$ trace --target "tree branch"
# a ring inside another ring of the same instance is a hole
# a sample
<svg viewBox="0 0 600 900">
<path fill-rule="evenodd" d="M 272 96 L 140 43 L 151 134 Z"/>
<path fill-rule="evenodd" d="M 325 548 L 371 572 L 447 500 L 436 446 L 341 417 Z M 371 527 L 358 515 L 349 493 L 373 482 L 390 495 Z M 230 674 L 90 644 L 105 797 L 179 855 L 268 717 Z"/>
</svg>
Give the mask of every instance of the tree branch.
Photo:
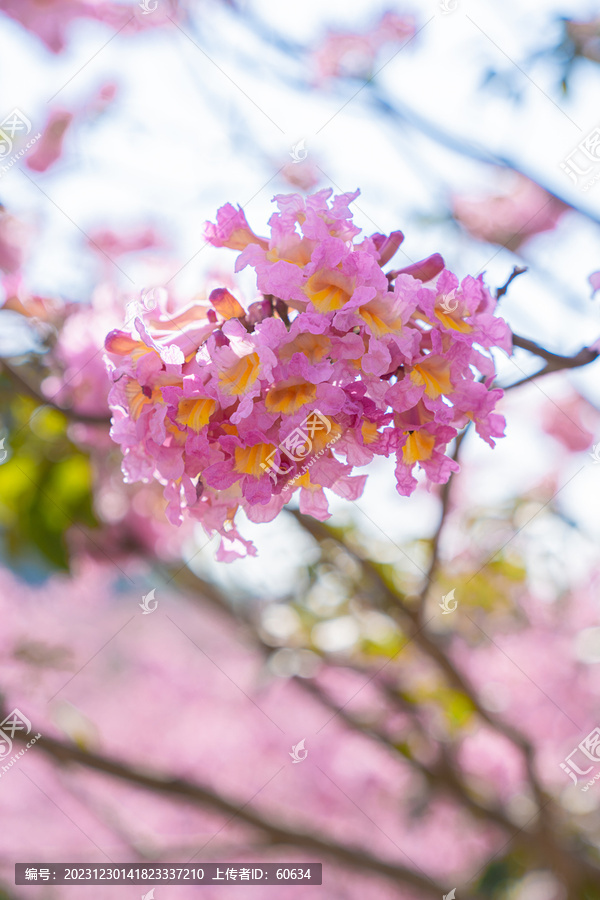
<svg viewBox="0 0 600 900">
<path fill-rule="evenodd" d="M 425 610 L 430 588 L 437 573 L 439 562 L 439 550 L 443 531 L 449 509 L 450 495 L 455 473 L 451 472 L 448 481 L 441 487 L 441 510 L 438 525 L 432 540 L 432 552 L 424 584 L 418 599 L 418 621 L 422 624 L 424 620 Z M 471 423 L 469 423 L 456 439 L 452 459 L 458 461 L 461 446 Z"/>
<path fill-rule="evenodd" d="M 377 857 L 359 847 L 334 842 L 306 831 L 293 829 L 282 823 L 248 809 L 248 802 L 242 803 L 224 797 L 206 785 L 180 778 L 150 774 L 133 768 L 111 757 L 84 750 L 75 745 L 46 736 L 41 736 L 35 746 L 60 764 L 77 764 L 163 795 L 228 817 L 228 821 L 237 819 L 267 835 L 273 844 L 293 847 L 315 855 L 328 857 L 338 864 L 370 872 L 414 888 L 429 896 L 438 900 L 445 889 L 443 885 L 408 868 Z M 14 739 L 25 743 L 27 736 L 17 732 Z"/>
<path fill-rule="evenodd" d="M 439 747 L 444 763 L 429 767 L 413 756 L 407 757 L 399 751 L 396 743 L 383 732 L 373 725 L 362 723 L 345 709 L 338 706 L 316 679 L 293 676 L 296 685 L 318 701 L 327 711 L 335 713 L 349 728 L 378 743 L 391 752 L 396 760 L 412 766 L 426 778 L 430 786 L 445 789 L 468 808 L 479 818 L 487 817 L 490 822 L 510 832 L 517 827 L 500 805 L 493 807 L 481 803 L 472 796 L 466 784 L 450 766 L 444 746 Z M 239 618 L 216 585 L 205 581 L 188 570 L 189 574 L 179 586 L 186 591 L 192 590 L 192 599 L 198 599 L 198 588 L 213 608 L 226 615 L 230 622 L 239 623 Z M 242 621 L 250 628 L 253 647 L 266 658 L 274 649 L 263 641 L 249 613 L 248 606 L 244 604 L 241 611 Z M 404 701 L 404 708 L 423 739 L 428 740 L 429 736 L 417 717 L 418 708 Z M 399 696 L 394 694 L 393 701 L 397 705 Z M 382 685 L 386 693 L 388 686 Z"/>
<path fill-rule="evenodd" d="M 75 422 L 84 424 L 109 426 L 111 418 L 107 415 L 103 416 L 95 416 L 82 413 L 78 413 L 70 409 L 63 408 L 44 396 L 35 388 L 22 378 L 20 374 L 3 359 L 0 364 L 4 373 L 19 394 L 30 397 L 42 405 L 47 406 L 61 413 L 67 418 Z"/>
<path fill-rule="evenodd" d="M 520 846 L 534 853 L 538 860 L 544 861 L 548 857 L 547 846 L 553 836 L 542 838 L 540 821 L 538 830 L 524 831 L 512 820 L 508 812 L 497 799 L 495 805 L 484 803 L 474 796 L 467 783 L 460 775 L 456 764 L 452 763 L 447 749 L 442 745 L 437 746 L 439 758 L 435 764 L 427 765 L 415 757 L 406 755 L 399 750 L 396 742 L 374 725 L 361 722 L 333 700 L 316 679 L 294 677 L 295 684 L 333 713 L 349 728 L 386 748 L 396 761 L 409 765 L 425 778 L 430 788 L 446 792 L 470 811 L 476 819 L 498 827 Z M 198 593 L 231 622 L 238 623 L 239 617 L 248 628 L 253 647 L 266 658 L 272 650 L 260 636 L 247 603 L 242 604 L 239 613 L 235 612 L 217 586 L 200 578 L 187 569 L 174 575 L 176 583 L 196 602 L 199 598 Z M 403 710 L 411 719 L 413 727 L 417 728 L 422 739 L 429 742 L 430 737 L 422 726 L 418 716 L 418 708 L 406 701 L 397 690 L 380 679 L 373 679 L 373 683 L 379 686 L 390 701 L 396 705 L 400 704 Z M 540 811 L 549 801 L 534 791 Z M 531 780 L 535 779 L 531 761 L 527 759 L 526 768 Z M 372 676 L 372 672 L 360 670 L 363 675 Z M 354 666 L 349 666 L 355 671 L 360 671 Z M 572 866 L 581 865 L 577 860 Z"/>
<path fill-rule="evenodd" d="M 598 358 L 600 351 L 589 348 L 583 348 L 572 356 L 563 356 L 547 350 L 528 338 L 513 334 L 513 346 L 523 349 L 545 360 L 547 364 L 539 371 L 503 388 L 506 391 L 526 383 L 544 375 L 563 370 L 581 367 L 593 362 Z"/>
<path fill-rule="evenodd" d="M 466 696 L 481 719 L 491 728 L 501 734 L 520 750 L 523 755 L 529 787 L 537 805 L 536 827 L 529 837 L 537 847 L 538 857 L 551 860 L 555 873 L 573 889 L 579 884 L 584 873 L 588 878 L 597 879 L 599 874 L 597 866 L 588 860 L 573 856 L 561 845 L 554 824 L 557 820 L 553 799 L 541 786 L 535 770 L 535 755 L 534 748 L 529 739 L 509 723 L 504 721 L 483 707 L 474 689 L 441 647 L 419 623 L 418 612 L 407 606 L 403 598 L 398 594 L 373 562 L 363 558 L 347 543 L 339 532 L 296 511 L 290 510 L 297 520 L 319 543 L 325 538 L 336 541 L 373 579 L 381 595 L 387 599 L 389 604 L 388 612 L 399 612 L 414 625 L 409 639 L 436 664 L 452 687 Z M 388 696 L 393 696 L 394 690 L 391 684 Z"/>
<path fill-rule="evenodd" d="M 496 294 L 496 300 L 498 300 L 507 293 L 508 288 L 514 279 L 528 270 L 528 266 L 521 267 L 515 266 L 511 274 L 507 280 L 502 286 L 497 289 Z"/>
</svg>

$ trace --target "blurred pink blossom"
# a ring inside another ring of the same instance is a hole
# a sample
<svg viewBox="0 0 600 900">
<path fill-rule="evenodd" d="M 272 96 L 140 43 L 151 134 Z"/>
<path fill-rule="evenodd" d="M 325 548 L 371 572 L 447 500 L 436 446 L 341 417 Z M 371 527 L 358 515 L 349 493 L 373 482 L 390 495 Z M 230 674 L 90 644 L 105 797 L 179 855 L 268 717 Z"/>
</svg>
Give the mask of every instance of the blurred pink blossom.
<svg viewBox="0 0 600 900">
<path fill-rule="evenodd" d="M 280 173 L 281 177 L 291 186 L 306 191 L 312 190 L 319 182 L 322 178 L 322 174 L 315 163 L 308 159 L 298 163 L 290 163 L 284 166 Z"/>
<path fill-rule="evenodd" d="M 74 123 L 91 117 L 100 115 L 113 101 L 116 95 L 117 88 L 114 83 L 110 82 L 103 85 L 91 95 L 91 97 L 71 110 L 56 108 L 51 110 L 41 136 L 33 151 L 25 157 L 25 164 L 32 170 L 43 173 L 61 157 L 63 150 L 63 143 L 68 129 Z"/>
<path fill-rule="evenodd" d="M 542 407 L 542 426 L 545 432 L 553 437 L 558 441 L 570 452 L 579 452 L 587 449 L 593 443 L 594 435 L 588 428 L 593 425 L 597 429 L 600 423 L 600 414 L 584 397 L 573 391 L 569 396 L 561 397 L 555 401 L 551 399 Z"/>
<path fill-rule="evenodd" d="M 592 295 L 593 297 L 597 291 L 600 290 L 600 271 L 596 271 L 590 275 L 588 279 L 591 286 L 593 290 Z"/>
<path fill-rule="evenodd" d="M 336 77 L 364 77 L 370 74 L 374 63 L 385 46 L 402 44 L 415 35 L 416 27 L 414 17 L 410 15 L 401 15 L 388 10 L 371 29 L 363 33 L 343 32 L 330 32 L 314 53 L 313 58 L 319 82 Z"/>
<path fill-rule="evenodd" d="M 107 82 L 101 86 L 97 92 L 87 101 L 83 108 L 84 113 L 91 116 L 98 115 L 105 111 L 114 101 L 118 92 L 118 85 L 113 82 Z"/>
<path fill-rule="evenodd" d="M 118 588 L 122 575 L 115 565 L 81 560 L 76 578 L 54 577 L 41 588 L 23 584 L 0 568 L 0 682 L 8 710 L 18 706 L 40 732 L 113 757 L 131 766 L 196 781 L 233 798 L 246 799 L 262 789 L 252 808 L 261 815 L 283 819 L 310 833 L 324 833 L 388 858 L 391 839 L 402 851 L 407 863 L 442 878 L 480 866 L 500 844 L 492 830 L 469 818 L 454 801 L 434 796 L 417 818 L 406 799 L 422 795 L 424 786 L 407 762 L 335 720 L 320 734 L 326 711 L 292 679 L 274 677 L 225 617 L 157 585 L 158 610 L 150 616 L 141 616 L 137 605 L 152 585 L 150 570 L 138 570 L 139 588 Z M 219 860 L 246 858 L 251 839 L 246 826 L 224 823 L 223 818 L 151 793 L 80 767 L 58 773 L 40 748 L 18 763 L 35 787 L 11 770 L 0 776 L 5 815 L 16 815 L 16 826 L 3 832 L 1 873 L 10 871 L 6 860 L 26 857 L 42 861 L 98 857 L 92 841 L 110 854 L 111 861 L 129 861 L 145 850 L 158 859 L 193 850 L 214 835 L 212 851 Z M 344 897 L 388 899 L 389 885 L 364 876 L 354 874 L 344 882 Z M 326 684 L 330 673 L 344 698 L 357 692 L 365 678 L 324 665 L 318 680 Z M 288 751 L 305 736 L 310 757 L 301 766 L 290 763 Z M 286 860 L 291 848 L 262 847 L 256 859 Z M 303 895 L 301 889 L 281 886 L 276 896 L 295 900 Z M 493 787 L 510 792 L 502 771 L 492 772 Z M 104 886 L 103 897 L 120 897 L 123 888 Z M 68 895 L 64 888 L 55 889 L 57 898 Z M 293 850 L 294 857 L 305 858 L 304 852 Z M 225 897 L 219 886 L 213 896 Z M 18 591 L 20 603 L 10 601 Z"/>
<path fill-rule="evenodd" d="M 512 180 L 509 189 L 501 194 L 475 197 L 457 196 L 453 197 L 453 215 L 469 234 L 479 240 L 501 245 L 515 253 L 533 235 L 553 229 L 569 207 L 535 183 L 521 175 L 517 175 Z"/>
<path fill-rule="evenodd" d="M 164 242 L 156 230 L 151 227 L 118 233 L 109 229 L 98 230 L 90 232 L 88 243 L 91 249 L 106 255 L 111 258 L 126 254 L 164 246 Z"/>
<path fill-rule="evenodd" d="M 113 0 L 3 0 L 1 12 L 19 22 L 23 27 L 37 36 L 53 53 L 61 53 L 67 44 L 69 27 L 74 21 L 84 18 L 94 19 L 124 33 L 160 26 L 168 25 L 167 11 L 163 8 L 156 7 L 153 15 L 138 14 L 137 5 L 130 6 Z M 172 17 L 177 14 L 177 0 L 169 0 L 168 11 Z"/>
<path fill-rule="evenodd" d="M 573 44 L 574 50 L 576 56 L 584 57 L 596 63 L 600 63 L 600 18 L 584 21 L 580 21 L 565 19 L 564 24 L 566 37 Z"/>
<path fill-rule="evenodd" d="M 44 172 L 61 157 L 65 134 L 73 119 L 73 113 L 63 109 L 56 109 L 51 111 L 41 137 L 30 154 L 25 157 L 25 165 L 33 171 Z"/>
<path fill-rule="evenodd" d="M 22 266 L 30 234 L 30 228 L 21 220 L 6 212 L 0 204 L 0 269 L 9 274 L 16 273 Z"/>
<path fill-rule="evenodd" d="M 202 783 L 231 798 L 247 798 L 262 789 L 252 808 L 265 817 L 283 818 L 310 833 L 326 833 L 386 858 L 391 841 L 401 849 L 405 863 L 451 883 L 469 876 L 504 847 L 510 835 L 473 817 L 450 796 L 431 791 L 408 760 L 347 727 L 339 718 L 326 722 L 327 712 L 294 678 L 275 677 L 228 619 L 207 605 L 156 585 L 157 611 L 143 618 L 136 606 L 153 585 L 151 568 L 118 567 L 81 558 L 75 577 L 55 576 L 40 587 L 24 584 L 5 569 L 0 569 L 0 683 L 8 710 L 18 706 L 41 733 L 114 757 L 128 765 Z M 18 762 L 26 778 L 2 772 L 3 811 L 16 824 L 3 832 L 0 872 L 8 881 L 13 858 L 96 860 L 92 840 L 116 862 L 132 861 L 145 851 L 150 859 L 167 859 L 216 837 L 212 850 L 217 860 L 238 860 L 252 841 L 246 827 L 221 818 L 78 766 L 60 771 L 39 748 Z M 535 751 L 532 763 L 557 804 L 570 783 L 558 764 L 596 723 L 600 685 L 591 665 L 582 665 L 574 652 L 579 629 L 597 625 L 596 578 L 592 571 L 589 584 L 552 605 L 526 596 L 518 616 L 493 629 L 494 643 L 477 629 L 477 640 L 453 634 L 451 651 L 456 665 L 487 701 L 495 695 L 494 716 L 526 733 Z M 491 804 L 518 810 L 526 793 L 524 755 L 479 718 L 456 735 L 456 774 Z M 365 684 L 365 674 L 322 661 L 314 680 L 326 692 L 354 716 L 369 723 L 375 711 L 389 724 L 374 679 Z M 365 876 L 353 875 L 344 884 L 344 897 L 365 897 Z M 308 759 L 299 766 L 289 763 L 288 752 L 302 737 L 306 740 Z M 391 896 L 388 885 L 369 878 L 367 896 L 385 900 Z M 261 848 L 258 858 L 280 861 L 291 851 L 274 847 Z M 430 740 L 430 759 L 422 747 L 416 754 L 434 765 L 443 744 Z M 386 678 L 402 680 L 402 660 L 387 665 Z M 302 889 L 281 887 L 276 895 L 291 900 L 304 896 Z M 419 662 L 413 655 L 409 666 L 418 691 Z M 105 886 L 103 897 L 121 897 L 122 888 Z M 430 694 L 431 676 L 426 666 L 420 674 Z M 123 571 L 140 585 L 123 587 Z M 395 717 L 401 735 L 411 720 Z M 58 899 L 68 895 L 64 888 L 55 889 Z"/>
</svg>

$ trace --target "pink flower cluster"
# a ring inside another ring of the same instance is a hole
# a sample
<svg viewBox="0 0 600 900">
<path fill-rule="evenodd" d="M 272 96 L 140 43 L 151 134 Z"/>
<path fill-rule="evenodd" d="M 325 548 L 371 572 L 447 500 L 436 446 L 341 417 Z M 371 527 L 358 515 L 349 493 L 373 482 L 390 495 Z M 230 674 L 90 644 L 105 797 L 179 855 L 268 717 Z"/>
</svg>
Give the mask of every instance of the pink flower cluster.
<svg viewBox="0 0 600 900">
<path fill-rule="evenodd" d="M 241 211 L 228 204 L 218 211 L 216 224 L 207 223 L 206 236 L 213 245 L 240 251 L 235 268 L 254 267 L 261 296 L 246 310 L 225 287 L 211 292 L 211 307 L 193 305 L 174 316 L 161 309 L 138 312 L 131 331 L 113 331 L 105 340 L 113 386 L 109 398 L 113 414 L 112 436 L 124 449 L 124 471 L 127 481 L 158 479 L 164 484 L 170 521 L 180 523 L 185 507 L 209 532 L 223 535 L 218 558 L 227 560 L 255 548 L 239 536 L 233 520 L 241 507 L 253 523 L 273 520 L 297 489 L 301 511 L 324 521 L 329 515 L 324 487 L 351 501 L 361 495 L 367 475 L 353 475 L 354 467 L 367 465 L 375 456 L 396 456 L 397 491 L 408 496 L 416 487 L 415 468 L 418 464 L 431 482 L 443 483 L 458 466 L 444 451 L 469 420 L 490 445 L 503 433 L 504 419 L 493 410 L 503 391 L 490 388 L 496 371 L 488 352 L 494 346 L 510 351 L 510 334 L 505 323 L 493 315 L 495 302 L 481 280 L 468 276 L 459 284 L 438 253 L 405 269 L 384 273 L 382 269 L 404 240 L 400 232 L 360 239 L 349 206 L 359 192 L 332 197 L 329 189 L 304 198 L 297 194 L 276 196 L 278 210 L 270 218 L 270 238 L 256 236 Z"/>
</svg>

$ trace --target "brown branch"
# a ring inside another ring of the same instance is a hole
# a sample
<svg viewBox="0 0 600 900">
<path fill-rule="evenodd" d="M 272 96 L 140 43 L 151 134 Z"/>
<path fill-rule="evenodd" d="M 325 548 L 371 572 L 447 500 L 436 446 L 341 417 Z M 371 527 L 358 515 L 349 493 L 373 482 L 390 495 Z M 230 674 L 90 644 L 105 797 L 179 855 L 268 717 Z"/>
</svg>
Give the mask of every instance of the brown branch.
<svg viewBox="0 0 600 900">
<path fill-rule="evenodd" d="M 528 270 L 528 266 L 521 267 L 515 266 L 511 274 L 505 283 L 500 287 L 496 291 L 496 300 L 498 300 L 507 293 L 508 288 L 514 279 Z"/>
<path fill-rule="evenodd" d="M 248 809 L 248 802 L 243 803 L 224 797 L 208 786 L 185 779 L 153 774 L 136 769 L 116 759 L 95 752 L 83 750 L 77 746 L 48 736 L 41 736 L 35 746 L 62 765 L 77 764 L 174 799 L 228 817 L 228 821 L 237 819 L 267 835 L 273 844 L 296 848 L 318 856 L 328 857 L 336 863 L 372 873 L 412 887 L 437 900 L 443 893 L 445 886 L 408 868 L 375 856 L 359 847 L 330 841 L 326 837 L 291 828 L 285 824 Z M 17 732 L 14 740 L 25 742 L 28 736 Z"/>
<path fill-rule="evenodd" d="M 64 408 L 58 405 L 51 400 L 45 397 L 35 388 L 22 378 L 20 374 L 6 362 L 6 359 L 1 361 L 2 370 L 18 393 L 19 394 L 30 397 L 42 405 L 47 406 L 61 413 L 71 420 L 80 423 L 94 425 L 103 425 L 108 426 L 110 423 L 110 416 L 95 416 L 82 413 L 78 413 L 70 409 Z"/>
<path fill-rule="evenodd" d="M 439 551 L 442 535 L 449 509 L 450 495 L 455 473 L 451 472 L 448 481 L 442 486 L 440 498 L 441 502 L 441 510 L 437 528 L 432 541 L 432 552 L 428 569 L 423 587 L 419 596 L 418 605 L 418 621 L 422 624 L 424 619 L 426 604 L 430 588 L 439 568 Z M 462 433 L 456 438 L 454 450 L 451 457 L 454 461 L 458 461 L 461 446 L 471 423 L 469 423 Z"/>
<path fill-rule="evenodd" d="M 527 739 L 516 729 L 494 716 L 481 705 L 473 688 L 455 666 L 439 644 L 434 640 L 420 624 L 418 612 L 409 607 L 383 576 L 376 565 L 370 560 L 362 558 L 339 534 L 327 526 L 295 510 L 289 510 L 300 524 L 319 543 L 326 538 L 336 540 L 353 559 L 361 565 L 375 583 L 381 594 L 387 601 L 392 612 L 400 613 L 401 618 L 407 619 L 414 626 L 409 640 L 414 643 L 433 660 L 446 677 L 451 686 L 468 697 L 475 710 L 489 726 L 499 731 L 513 743 L 528 757 L 533 757 L 533 748 Z"/>
<path fill-rule="evenodd" d="M 452 796 L 477 818 L 497 827 L 510 836 L 509 843 L 530 851 L 541 864 L 551 858 L 556 875 L 573 889 L 583 875 L 594 881 L 598 876 L 597 866 L 585 859 L 581 859 L 574 847 L 572 851 L 561 846 L 553 826 L 554 816 L 549 815 L 550 799 L 539 786 L 534 767 L 533 749 L 518 734 L 519 746 L 524 754 L 527 774 L 533 795 L 537 801 L 539 813 L 534 827 L 529 830 L 520 829 L 497 798 L 492 803 L 478 799 L 462 776 L 448 749 L 438 744 L 438 761 L 429 765 L 401 752 L 396 742 L 377 726 L 360 721 L 343 707 L 339 707 L 315 679 L 295 678 L 296 684 L 342 720 L 346 726 L 385 747 L 397 761 L 405 763 L 421 773 L 431 789 L 438 789 Z M 198 592 L 231 621 L 238 622 L 240 617 L 248 627 L 247 635 L 257 650 L 266 656 L 273 650 L 259 635 L 250 608 L 245 604 L 236 612 L 216 585 L 206 582 L 186 570 L 187 574 L 181 581 L 177 576 L 180 587 L 186 588 L 191 599 L 196 602 L 200 599 Z M 376 682 L 390 700 L 411 718 L 412 727 L 416 727 L 423 739 L 431 740 L 418 716 L 418 709 L 403 697 L 396 687 L 379 678 Z M 475 701 L 474 706 L 488 721 L 489 725 L 504 732 L 509 739 L 514 739 L 516 732 L 506 734 L 503 724 L 491 719 Z M 346 662 L 345 665 L 364 675 L 373 674 Z"/>
<path fill-rule="evenodd" d="M 559 368 L 579 367 L 595 360 L 599 356 L 599 351 L 586 348 L 581 349 L 578 353 L 573 356 L 566 356 L 554 353 L 545 349 L 535 342 L 531 340 L 513 333 L 513 345 L 526 350 L 544 359 L 554 367 Z"/>
<path fill-rule="evenodd" d="M 474 691 L 437 642 L 433 640 L 420 623 L 418 612 L 406 604 L 404 600 L 391 586 L 373 562 L 360 556 L 344 539 L 337 531 L 318 521 L 295 510 L 289 510 L 299 523 L 319 544 L 326 539 L 333 540 L 340 544 L 344 549 L 368 574 L 389 606 L 387 610 L 400 615 L 402 628 L 406 625 L 406 619 L 413 627 L 410 641 L 414 643 L 434 661 L 449 681 L 450 685 L 467 696 L 482 719 L 494 729 L 499 730 L 525 753 L 531 753 L 532 749 L 527 739 L 511 726 L 492 716 L 480 703 Z"/>
<path fill-rule="evenodd" d="M 537 806 L 537 818 L 535 831 L 530 836 L 543 858 L 551 860 L 555 873 L 571 887 L 579 884 L 584 872 L 586 876 L 597 879 L 599 873 L 595 864 L 579 858 L 574 859 L 559 842 L 554 825 L 556 818 L 553 799 L 542 787 L 536 774 L 534 748 L 528 739 L 510 724 L 497 717 L 482 706 L 473 688 L 440 646 L 419 623 L 418 614 L 414 609 L 410 608 L 389 583 L 373 562 L 363 558 L 347 543 L 339 532 L 296 511 L 290 510 L 297 520 L 319 543 L 325 539 L 334 540 L 370 575 L 381 594 L 390 603 L 388 611 L 396 618 L 398 613 L 414 625 L 409 639 L 435 663 L 445 676 L 450 685 L 468 698 L 479 717 L 490 727 L 501 734 L 519 749 L 523 755 L 529 785 Z"/>
<path fill-rule="evenodd" d="M 563 370 L 581 367 L 593 362 L 598 358 L 600 351 L 589 348 L 583 348 L 577 353 L 572 356 L 563 356 L 547 350 L 528 338 L 513 334 L 513 346 L 523 349 L 545 360 L 546 364 L 541 370 L 518 381 L 504 388 L 504 390 L 509 390 L 533 380 L 544 375 Z"/>
<path fill-rule="evenodd" d="M 474 798 L 457 772 L 451 765 L 445 748 L 440 747 L 440 760 L 432 765 L 427 765 L 413 756 L 409 757 L 400 752 L 392 739 L 372 724 L 362 723 L 344 708 L 340 708 L 316 681 L 294 676 L 294 680 L 305 688 L 312 696 L 320 701 L 327 709 L 336 714 L 347 727 L 392 751 L 397 760 L 409 765 L 419 771 L 431 788 L 441 788 L 457 799 L 479 820 L 485 819 L 511 834 L 518 826 L 508 816 L 500 806 L 493 807 L 485 804 Z M 413 724 L 417 725 L 421 737 L 430 737 L 415 717 L 415 708 L 406 702 L 406 711 L 413 719 Z"/>
<path fill-rule="evenodd" d="M 599 356 L 599 351 L 588 348 L 584 348 L 572 356 L 566 356 L 554 353 L 545 349 L 535 342 L 529 339 L 513 333 L 512 338 L 513 347 L 524 349 L 546 361 L 546 365 L 539 371 L 508 386 L 503 390 L 508 390 L 550 373 L 566 369 L 581 367 L 594 361 Z M 515 278 L 527 271 L 527 267 L 515 266 L 507 281 L 495 291 L 497 300 L 507 293 L 509 286 Z"/>
<path fill-rule="evenodd" d="M 395 760 L 411 766 L 423 776 L 431 789 L 438 789 L 454 797 L 480 821 L 484 820 L 502 829 L 506 834 L 514 835 L 517 828 L 518 845 L 529 849 L 543 862 L 547 856 L 547 840 L 541 841 L 539 833 L 522 831 L 496 798 L 496 805 L 485 804 L 474 797 L 467 784 L 451 761 L 447 749 L 442 745 L 438 745 L 439 761 L 429 767 L 414 757 L 405 756 L 390 737 L 375 726 L 361 722 L 349 713 L 345 707 L 339 707 L 315 679 L 294 677 L 294 683 L 341 719 L 347 727 L 385 747 Z M 229 622 L 239 623 L 240 619 L 249 628 L 248 635 L 254 648 L 266 658 L 274 649 L 260 637 L 248 603 L 242 604 L 236 613 L 219 588 L 213 583 L 207 582 L 186 568 L 175 573 L 172 578 L 194 603 L 200 599 L 199 595 L 221 614 L 225 615 Z M 398 691 L 378 678 L 376 684 L 382 688 L 388 699 L 410 716 L 422 739 L 429 741 L 430 737 L 419 720 L 417 708 L 404 699 Z M 346 666 L 363 675 L 371 676 L 372 672 L 359 669 L 345 662 Z M 536 795 L 541 809 L 548 801 Z M 534 774 L 528 759 L 527 770 L 533 780 Z"/>
<path fill-rule="evenodd" d="M 443 763 L 429 767 L 414 757 L 408 757 L 399 751 L 393 740 L 375 726 L 361 722 L 344 709 L 339 707 L 315 679 L 293 676 L 296 685 L 315 699 L 327 710 L 336 714 L 351 729 L 385 747 L 397 761 L 410 765 L 423 775 L 430 786 L 445 789 L 468 808 L 479 818 L 487 817 L 489 821 L 510 832 L 517 827 L 500 805 L 493 807 L 481 803 L 472 796 L 467 786 L 450 766 L 445 747 L 439 747 Z M 267 658 L 273 650 L 260 636 L 249 612 L 248 604 L 243 604 L 237 614 L 231 607 L 218 587 L 187 570 L 186 576 L 180 581 L 177 573 L 174 579 L 193 601 L 198 601 L 198 589 L 211 606 L 227 617 L 230 622 L 239 624 L 240 618 L 249 628 L 253 648 Z M 427 741 L 430 737 L 419 720 L 416 707 L 407 701 L 403 701 L 405 712 L 411 717 L 413 726 L 418 728 L 420 736 Z M 396 694 L 392 698 L 396 706 L 401 698 Z M 361 670 L 361 675 L 373 674 Z M 382 685 L 385 691 L 388 686 Z"/>
<path fill-rule="evenodd" d="M 440 748 L 443 764 L 429 767 L 414 757 L 408 757 L 401 753 L 393 741 L 375 726 L 363 723 L 354 717 L 344 708 L 340 708 L 315 679 L 294 676 L 295 684 L 315 699 L 330 712 L 334 712 L 349 728 L 378 743 L 391 752 L 395 759 L 413 767 L 425 777 L 431 787 L 446 789 L 459 800 L 479 818 L 487 817 L 489 821 L 510 832 L 517 827 L 501 807 L 486 806 L 472 797 L 467 786 L 449 764 L 445 748 Z M 217 586 L 204 580 L 187 569 L 187 574 L 178 584 L 183 590 L 192 590 L 191 599 L 198 600 L 198 589 L 211 606 L 227 617 L 229 621 L 238 624 L 240 614 L 243 623 L 249 627 L 253 647 L 266 658 L 274 649 L 262 640 L 250 615 L 247 604 L 243 604 L 239 613 L 234 612 Z M 411 717 L 413 726 L 417 727 L 422 738 L 430 739 L 418 718 L 417 709 L 405 700 L 403 704 L 406 713 Z M 400 697 L 396 695 L 392 698 L 397 706 Z"/>
</svg>

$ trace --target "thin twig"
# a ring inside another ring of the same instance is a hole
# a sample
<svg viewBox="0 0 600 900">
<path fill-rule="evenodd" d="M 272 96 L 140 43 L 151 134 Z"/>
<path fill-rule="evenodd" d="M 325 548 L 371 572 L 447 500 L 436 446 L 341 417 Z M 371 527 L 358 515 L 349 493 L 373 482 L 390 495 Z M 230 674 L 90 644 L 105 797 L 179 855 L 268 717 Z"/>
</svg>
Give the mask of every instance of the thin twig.
<svg viewBox="0 0 600 900">
<path fill-rule="evenodd" d="M 439 564 L 439 551 L 443 529 L 445 525 L 450 503 L 450 495 L 455 473 L 451 472 L 447 482 L 441 488 L 441 510 L 437 528 L 432 540 L 432 552 L 429 565 L 423 587 L 419 596 L 418 607 L 418 621 L 422 624 L 424 620 L 425 609 L 430 588 L 436 575 Z M 454 449 L 451 457 L 454 461 L 458 461 L 461 446 L 471 423 L 470 422 L 456 439 Z"/>
<path fill-rule="evenodd" d="M 507 293 L 508 288 L 511 283 L 515 278 L 524 273 L 527 272 L 528 268 L 527 266 L 521 267 L 515 266 L 511 274 L 505 283 L 505 284 L 498 288 L 496 292 L 496 300 L 498 300 Z"/>
</svg>

